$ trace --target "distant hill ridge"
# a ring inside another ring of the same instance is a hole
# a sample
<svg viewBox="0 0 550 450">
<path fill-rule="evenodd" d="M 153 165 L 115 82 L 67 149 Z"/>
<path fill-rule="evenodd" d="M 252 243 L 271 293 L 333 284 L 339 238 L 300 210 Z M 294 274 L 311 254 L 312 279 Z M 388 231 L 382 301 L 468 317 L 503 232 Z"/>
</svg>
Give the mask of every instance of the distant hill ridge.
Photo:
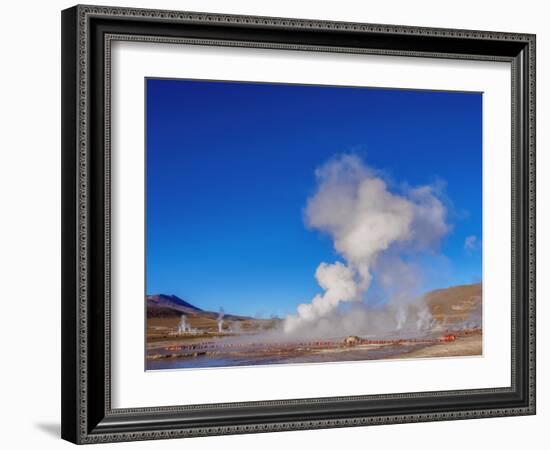
<svg viewBox="0 0 550 450">
<path fill-rule="evenodd" d="M 179 310 L 183 309 L 188 311 L 188 309 L 199 312 L 203 310 L 195 306 L 175 295 L 156 294 L 147 296 L 147 304 L 152 306 L 165 307 L 169 307 L 173 309 Z"/>
<path fill-rule="evenodd" d="M 474 323 L 481 324 L 482 302 L 482 284 L 462 285 L 439 289 L 426 293 L 423 297 L 434 319 L 441 324 Z M 217 320 L 218 312 L 202 310 L 185 300 L 175 295 L 156 294 L 146 296 L 147 308 L 147 317 L 178 317 L 183 314 L 193 317 L 200 317 Z M 231 314 L 225 314 L 223 319 L 234 320 L 247 320 L 252 318 L 248 316 L 242 316 Z"/>
<path fill-rule="evenodd" d="M 439 322 L 449 324 L 463 322 L 481 323 L 482 307 L 482 283 L 462 285 L 431 291 L 423 296 L 434 319 Z"/>
<path fill-rule="evenodd" d="M 196 316 L 198 315 L 210 318 L 217 318 L 219 314 L 218 312 L 206 311 L 197 307 L 175 295 L 157 294 L 146 296 L 147 310 L 147 317 L 167 317 L 180 316 L 183 314 L 190 316 Z M 250 319 L 250 317 L 230 314 L 224 314 L 224 319 L 234 320 L 245 319 Z"/>
</svg>

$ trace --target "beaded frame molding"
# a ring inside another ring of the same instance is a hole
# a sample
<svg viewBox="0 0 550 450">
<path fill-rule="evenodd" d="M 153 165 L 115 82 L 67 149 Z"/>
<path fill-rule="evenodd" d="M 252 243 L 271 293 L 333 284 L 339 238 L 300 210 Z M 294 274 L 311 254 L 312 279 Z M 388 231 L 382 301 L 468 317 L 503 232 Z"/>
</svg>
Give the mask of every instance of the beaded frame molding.
<svg viewBox="0 0 550 450">
<path fill-rule="evenodd" d="M 535 414 L 535 35 L 523 34 L 280 18 L 212 14 L 78 5 L 62 12 L 62 437 L 77 444 L 353 426 Z M 512 226 L 511 295 L 512 305 L 511 386 L 501 388 L 234 403 L 124 409 L 111 408 L 110 295 L 110 151 L 110 87 L 111 43 L 118 40 L 164 43 L 294 50 L 494 61 L 511 63 L 512 197 L 511 222 Z"/>
</svg>

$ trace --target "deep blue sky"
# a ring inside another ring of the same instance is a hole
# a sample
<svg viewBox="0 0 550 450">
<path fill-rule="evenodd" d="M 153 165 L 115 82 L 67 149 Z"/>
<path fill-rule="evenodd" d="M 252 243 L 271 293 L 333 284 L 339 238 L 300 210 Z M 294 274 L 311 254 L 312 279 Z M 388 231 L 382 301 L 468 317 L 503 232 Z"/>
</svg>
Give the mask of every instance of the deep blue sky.
<svg viewBox="0 0 550 450">
<path fill-rule="evenodd" d="M 308 302 L 319 289 L 314 278 L 315 269 L 321 261 L 332 262 L 340 258 L 335 254 L 330 238 L 304 227 L 303 212 L 307 199 L 315 190 L 315 169 L 337 154 L 353 152 L 361 156 L 367 165 L 382 171 L 396 190 L 401 182 L 413 186 L 437 183 L 443 184 L 452 230 L 443 240 L 440 255 L 424 257 L 425 289 L 478 281 L 481 277 L 481 252 L 479 248 L 465 249 L 467 235 L 481 239 L 482 181 L 482 94 L 294 85 L 146 79 L 147 109 L 147 231 L 146 235 L 147 293 L 175 294 L 202 308 L 216 310 L 222 305 L 227 312 L 265 316 L 292 313 L 298 303 Z"/>
</svg>

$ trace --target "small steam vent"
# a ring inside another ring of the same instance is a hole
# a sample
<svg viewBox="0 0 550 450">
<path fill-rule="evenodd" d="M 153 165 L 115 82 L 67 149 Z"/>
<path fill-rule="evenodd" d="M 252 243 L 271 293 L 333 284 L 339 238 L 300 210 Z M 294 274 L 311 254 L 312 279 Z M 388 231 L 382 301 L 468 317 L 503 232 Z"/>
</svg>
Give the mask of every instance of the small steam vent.
<svg viewBox="0 0 550 450">
<path fill-rule="evenodd" d="M 349 336 L 344 339 L 344 345 L 349 346 L 354 346 L 360 344 L 361 340 L 358 336 Z"/>
</svg>

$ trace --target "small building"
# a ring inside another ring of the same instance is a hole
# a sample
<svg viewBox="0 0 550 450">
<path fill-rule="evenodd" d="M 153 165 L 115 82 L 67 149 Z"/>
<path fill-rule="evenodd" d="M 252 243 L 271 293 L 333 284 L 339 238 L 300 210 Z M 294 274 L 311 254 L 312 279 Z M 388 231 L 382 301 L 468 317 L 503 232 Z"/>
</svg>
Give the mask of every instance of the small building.
<svg viewBox="0 0 550 450">
<path fill-rule="evenodd" d="M 357 345 L 361 343 L 361 339 L 359 337 L 355 336 L 349 336 L 344 339 L 344 345 L 349 346 L 353 346 Z"/>
</svg>

